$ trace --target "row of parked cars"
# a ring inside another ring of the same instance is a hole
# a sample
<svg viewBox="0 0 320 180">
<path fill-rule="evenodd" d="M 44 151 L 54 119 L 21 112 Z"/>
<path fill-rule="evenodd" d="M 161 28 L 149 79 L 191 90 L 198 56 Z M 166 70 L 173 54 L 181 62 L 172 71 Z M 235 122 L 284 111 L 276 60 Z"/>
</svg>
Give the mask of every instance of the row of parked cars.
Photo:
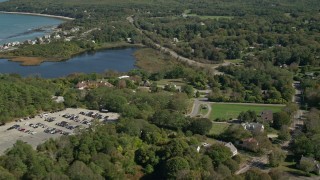
<svg viewBox="0 0 320 180">
<path fill-rule="evenodd" d="M 71 133 L 65 131 L 59 130 L 61 129 L 51 128 L 49 127 L 43 131 L 46 133 L 51 134 L 60 134 L 58 133 L 65 135 L 70 135 Z"/>
<path fill-rule="evenodd" d="M 46 116 L 45 121 L 50 122 L 52 122 L 56 120 L 56 118 L 54 117 L 47 117 Z"/>
<path fill-rule="evenodd" d="M 20 127 L 20 125 L 16 124 L 12 126 L 7 129 L 8 130 L 17 129 L 18 131 L 26 133 L 31 134 L 33 135 L 37 133 L 36 131 L 28 130 L 24 128 Z"/>
<path fill-rule="evenodd" d="M 99 113 L 95 113 L 91 111 L 89 112 L 80 112 L 79 114 L 83 115 L 97 119 L 102 119 L 107 117 L 109 116 L 103 117 L 103 115 Z"/>
<path fill-rule="evenodd" d="M 58 126 L 63 127 L 64 127 L 68 129 L 72 130 L 76 128 L 76 126 L 73 126 L 68 123 L 69 122 L 63 121 L 55 124 Z"/>
<path fill-rule="evenodd" d="M 34 128 L 39 128 L 37 127 L 45 128 L 48 126 L 46 125 L 41 123 L 37 123 L 33 124 L 34 123 L 27 123 L 29 122 L 26 123 L 24 124 Z"/>
<path fill-rule="evenodd" d="M 77 115 L 71 114 L 65 114 L 61 116 L 67 119 L 72 120 L 79 123 L 89 125 L 91 125 L 91 121 L 93 120 L 89 120 L 85 118 L 82 120 L 78 119 L 81 118 Z"/>
</svg>

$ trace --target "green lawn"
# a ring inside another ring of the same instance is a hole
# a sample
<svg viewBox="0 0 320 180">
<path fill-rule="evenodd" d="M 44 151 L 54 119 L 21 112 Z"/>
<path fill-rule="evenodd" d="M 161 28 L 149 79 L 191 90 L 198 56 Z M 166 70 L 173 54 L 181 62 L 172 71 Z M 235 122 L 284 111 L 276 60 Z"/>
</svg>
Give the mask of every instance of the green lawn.
<svg viewBox="0 0 320 180">
<path fill-rule="evenodd" d="M 225 123 L 214 123 L 211 130 L 210 129 L 209 135 L 218 135 L 224 132 L 229 126 L 229 124 Z"/>
<path fill-rule="evenodd" d="M 216 103 L 218 104 L 212 104 L 212 110 L 210 114 L 210 119 L 214 120 L 218 118 L 220 118 L 228 120 L 231 118 L 237 118 L 240 112 L 251 110 L 258 112 L 256 113 L 259 113 L 264 110 L 271 110 L 274 112 L 280 112 L 283 107 L 283 106 L 263 105 L 258 105 L 238 104 L 220 104 Z"/>
<path fill-rule="evenodd" d="M 236 59 L 232 60 L 225 60 L 225 62 L 236 63 L 240 63 L 238 64 L 245 62 L 241 59 Z"/>
</svg>

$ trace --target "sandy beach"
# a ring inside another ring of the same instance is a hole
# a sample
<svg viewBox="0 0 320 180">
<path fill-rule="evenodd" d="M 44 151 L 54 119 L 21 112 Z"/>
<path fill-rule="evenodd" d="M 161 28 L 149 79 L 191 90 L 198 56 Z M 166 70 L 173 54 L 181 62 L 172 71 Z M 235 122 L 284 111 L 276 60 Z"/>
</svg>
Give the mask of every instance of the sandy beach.
<svg viewBox="0 0 320 180">
<path fill-rule="evenodd" d="M 48 17 L 61 19 L 66 20 L 74 20 L 74 18 L 66 17 L 62 16 L 58 16 L 45 14 L 36 13 L 20 12 L 12 12 L 0 11 L 0 13 L 5 14 L 17 14 L 26 15 L 39 16 Z"/>
</svg>

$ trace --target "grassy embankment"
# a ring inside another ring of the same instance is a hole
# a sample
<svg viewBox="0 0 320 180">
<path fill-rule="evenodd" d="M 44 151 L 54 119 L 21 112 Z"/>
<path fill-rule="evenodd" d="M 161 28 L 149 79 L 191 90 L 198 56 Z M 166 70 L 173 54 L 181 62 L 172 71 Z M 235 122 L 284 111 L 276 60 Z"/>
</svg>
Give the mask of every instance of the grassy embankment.
<svg viewBox="0 0 320 180">
<path fill-rule="evenodd" d="M 210 135 L 219 135 L 225 131 L 230 125 L 231 124 L 223 123 L 214 123 L 209 133 L 207 134 Z"/>
<path fill-rule="evenodd" d="M 210 114 L 210 119 L 214 120 L 218 118 L 228 120 L 231 118 L 237 118 L 237 117 L 241 112 L 251 110 L 256 111 L 258 115 L 261 111 L 266 110 L 271 110 L 274 112 L 279 112 L 285 106 L 281 105 L 263 105 L 251 104 L 253 105 L 247 104 L 219 104 L 217 103 L 212 105 L 212 110 Z"/>
</svg>

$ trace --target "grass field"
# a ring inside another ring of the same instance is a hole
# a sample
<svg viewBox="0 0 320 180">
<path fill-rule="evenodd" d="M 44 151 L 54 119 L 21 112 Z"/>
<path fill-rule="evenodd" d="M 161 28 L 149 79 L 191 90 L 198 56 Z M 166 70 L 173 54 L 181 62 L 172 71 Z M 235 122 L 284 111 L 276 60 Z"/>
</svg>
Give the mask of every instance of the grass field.
<svg viewBox="0 0 320 180">
<path fill-rule="evenodd" d="M 240 112 L 251 110 L 258 112 L 256 113 L 259 113 L 264 110 L 271 110 L 274 112 L 280 112 L 283 107 L 284 106 L 268 105 L 259 105 L 239 104 L 218 104 L 218 103 L 212 105 L 212 110 L 210 114 L 210 119 L 214 120 L 218 118 L 220 118 L 228 120 L 231 118 L 237 118 Z"/>
<path fill-rule="evenodd" d="M 176 63 L 169 55 L 162 53 L 159 51 L 149 48 L 141 48 L 136 51 L 134 55 L 135 56 L 137 60 L 136 62 L 136 66 L 151 73 L 153 73 L 165 70 L 165 69 L 169 69 L 174 66 L 176 65 Z"/>
<path fill-rule="evenodd" d="M 225 123 L 214 123 L 211 130 L 210 129 L 209 135 L 218 135 L 224 132 L 229 126 L 229 124 Z"/>
</svg>

